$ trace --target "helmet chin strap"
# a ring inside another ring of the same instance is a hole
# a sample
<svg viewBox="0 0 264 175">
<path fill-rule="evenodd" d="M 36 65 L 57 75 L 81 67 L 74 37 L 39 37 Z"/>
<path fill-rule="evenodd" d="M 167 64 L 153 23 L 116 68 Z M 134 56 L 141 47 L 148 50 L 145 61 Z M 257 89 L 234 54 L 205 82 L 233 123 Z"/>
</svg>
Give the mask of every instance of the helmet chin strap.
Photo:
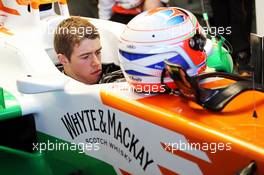
<svg viewBox="0 0 264 175">
<path fill-rule="evenodd" d="M 253 90 L 264 92 L 264 86 L 257 84 L 252 85 L 251 80 L 233 74 L 221 72 L 217 72 L 202 74 L 191 77 L 187 74 L 186 70 L 183 69 L 180 65 L 172 63 L 165 59 L 164 63 L 166 65 L 161 77 L 161 84 L 163 84 L 167 92 L 174 92 L 178 91 L 181 96 L 185 97 L 194 101 L 206 109 L 213 111 L 222 111 L 225 107 L 227 105 L 237 96 L 242 93 L 246 91 Z M 202 88 L 199 84 L 200 81 L 207 78 L 223 78 L 232 80 L 237 81 L 230 86 L 214 89 Z M 177 89 L 172 89 L 165 85 L 164 80 L 163 80 L 167 71 L 170 76 L 176 84 Z M 189 98 L 193 96 L 195 98 Z"/>
</svg>

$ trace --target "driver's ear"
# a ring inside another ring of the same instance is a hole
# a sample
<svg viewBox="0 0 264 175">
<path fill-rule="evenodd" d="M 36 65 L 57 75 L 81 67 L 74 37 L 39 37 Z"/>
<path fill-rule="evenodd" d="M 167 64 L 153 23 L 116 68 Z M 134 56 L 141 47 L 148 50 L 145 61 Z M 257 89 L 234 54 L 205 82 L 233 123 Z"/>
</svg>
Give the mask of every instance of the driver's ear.
<svg viewBox="0 0 264 175">
<path fill-rule="evenodd" d="M 69 63 L 69 61 L 67 57 L 63 54 L 58 54 L 57 57 L 58 55 L 58 59 L 62 65 L 65 65 Z"/>
</svg>

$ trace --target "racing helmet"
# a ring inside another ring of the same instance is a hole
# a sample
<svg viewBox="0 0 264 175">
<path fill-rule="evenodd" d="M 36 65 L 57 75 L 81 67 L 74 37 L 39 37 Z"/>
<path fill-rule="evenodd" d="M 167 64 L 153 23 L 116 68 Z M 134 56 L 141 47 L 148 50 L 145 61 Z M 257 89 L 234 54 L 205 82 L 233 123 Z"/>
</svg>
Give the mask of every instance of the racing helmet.
<svg viewBox="0 0 264 175">
<path fill-rule="evenodd" d="M 190 12 L 181 8 L 175 7 L 158 7 L 142 13 L 138 15 L 129 22 L 120 37 L 119 44 L 119 55 L 120 65 L 127 82 L 135 89 L 139 88 L 146 92 L 161 92 L 165 90 L 162 86 L 161 81 L 161 75 L 164 68 L 164 60 L 179 64 L 186 70 L 191 77 L 204 71 L 206 67 L 206 55 L 204 48 L 206 41 L 202 29 L 195 16 Z M 169 86 L 173 84 L 173 80 L 166 76 L 164 82 Z"/>
</svg>

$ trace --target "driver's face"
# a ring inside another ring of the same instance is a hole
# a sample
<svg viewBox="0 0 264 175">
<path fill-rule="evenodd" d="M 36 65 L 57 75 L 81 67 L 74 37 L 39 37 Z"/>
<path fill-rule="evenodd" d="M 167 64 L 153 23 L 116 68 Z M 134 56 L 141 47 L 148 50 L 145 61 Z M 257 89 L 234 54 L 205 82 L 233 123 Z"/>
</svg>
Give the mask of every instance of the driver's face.
<svg viewBox="0 0 264 175">
<path fill-rule="evenodd" d="M 78 46 L 77 44 L 74 46 L 72 54 L 69 62 L 65 68 L 65 73 L 75 79 L 86 84 L 94 84 L 98 82 L 101 76 L 102 71 L 101 60 L 101 47 L 100 40 L 101 39 L 98 38 L 94 39 L 84 39 Z"/>
</svg>

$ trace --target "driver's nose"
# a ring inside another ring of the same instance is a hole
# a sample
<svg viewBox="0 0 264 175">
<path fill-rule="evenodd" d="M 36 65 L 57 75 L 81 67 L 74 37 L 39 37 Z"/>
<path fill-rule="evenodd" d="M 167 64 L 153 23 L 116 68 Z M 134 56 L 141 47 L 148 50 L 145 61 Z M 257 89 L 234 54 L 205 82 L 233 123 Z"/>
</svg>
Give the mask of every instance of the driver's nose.
<svg viewBox="0 0 264 175">
<path fill-rule="evenodd" d="M 99 57 L 95 54 L 93 54 L 93 56 L 92 60 L 93 58 L 92 62 L 92 66 L 95 66 L 93 67 L 101 65 L 101 61 L 100 57 Z"/>
</svg>

